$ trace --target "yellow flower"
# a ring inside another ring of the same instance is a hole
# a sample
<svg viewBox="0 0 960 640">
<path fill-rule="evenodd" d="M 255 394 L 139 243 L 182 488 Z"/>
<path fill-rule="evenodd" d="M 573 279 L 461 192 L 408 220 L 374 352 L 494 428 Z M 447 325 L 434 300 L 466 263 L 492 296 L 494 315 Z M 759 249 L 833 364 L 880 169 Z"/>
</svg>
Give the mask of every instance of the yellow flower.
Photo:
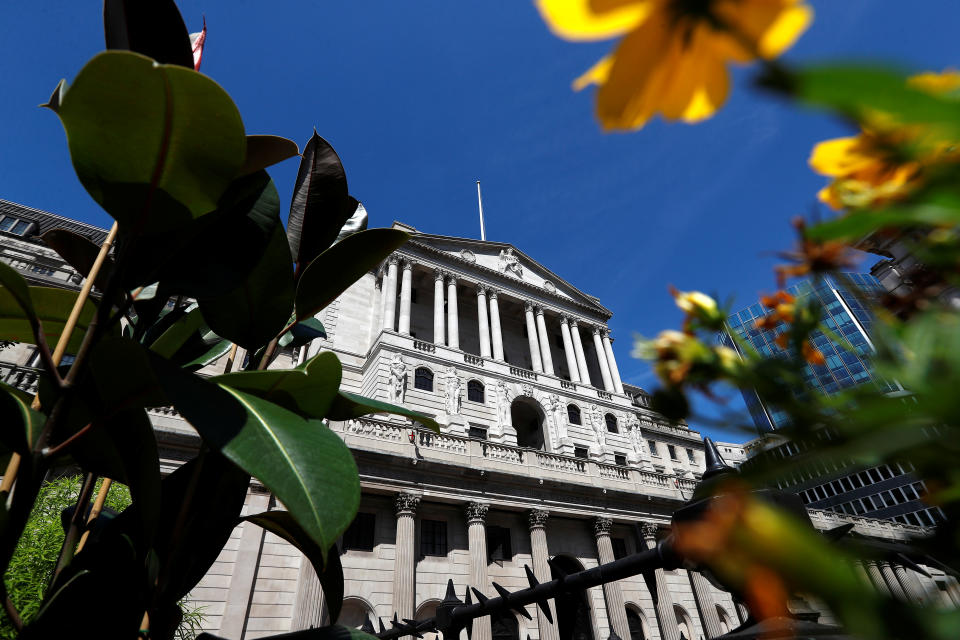
<svg viewBox="0 0 960 640">
<path fill-rule="evenodd" d="M 613 53 L 605 57 L 573 83 L 576 90 L 597 83 L 597 116 L 604 128 L 624 130 L 640 128 L 657 113 L 668 119 L 693 123 L 709 118 L 725 101 L 730 87 L 726 62 L 747 63 L 759 57 L 772 59 L 791 46 L 812 20 L 812 9 L 802 0 L 536 0 L 545 21 L 558 36 L 572 40 L 596 40 L 624 36 Z"/>
</svg>

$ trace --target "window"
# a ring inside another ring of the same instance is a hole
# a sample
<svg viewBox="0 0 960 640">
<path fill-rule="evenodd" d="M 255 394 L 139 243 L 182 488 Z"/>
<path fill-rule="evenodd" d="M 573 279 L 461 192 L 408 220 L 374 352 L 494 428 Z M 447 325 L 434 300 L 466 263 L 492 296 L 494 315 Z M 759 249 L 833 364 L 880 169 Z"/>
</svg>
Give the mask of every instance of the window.
<svg viewBox="0 0 960 640">
<path fill-rule="evenodd" d="M 668 450 L 671 460 L 679 461 L 678 460 L 676 449 L 674 445 L 666 445 L 668 446 Z"/>
<path fill-rule="evenodd" d="M 625 539 L 621 538 L 611 538 L 611 540 L 613 551 L 614 559 L 617 560 L 627 556 L 628 555 L 626 547 Z"/>
<path fill-rule="evenodd" d="M 574 447 L 574 455 L 576 458 L 587 459 L 588 457 L 588 449 L 585 447 Z"/>
<path fill-rule="evenodd" d="M 469 425 L 469 437 L 483 440 L 487 440 L 487 429 L 473 425 Z"/>
<path fill-rule="evenodd" d="M 615 460 L 615 464 L 619 466 L 626 466 L 627 462 L 626 455 L 622 453 L 615 453 L 614 456 Z"/>
<path fill-rule="evenodd" d="M 446 556 L 447 552 L 447 523 L 444 521 L 428 520 L 421 520 L 421 556 Z"/>
<path fill-rule="evenodd" d="M 0 220 L 0 231 L 4 231 L 18 235 L 24 235 L 34 223 L 11 216 L 7 215 L 2 217 Z"/>
<path fill-rule="evenodd" d="M 415 370 L 415 388 L 427 391 L 433 391 L 433 381 L 434 375 L 430 370 L 424 367 L 422 367 Z"/>
<path fill-rule="evenodd" d="M 686 451 L 688 459 L 690 463 L 696 463 L 695 455 L 693 450 L 687 447 Z"/>
<path fill-rule="evenodd" d="M 578 407 L 573 404 L 567 405 L 568 420 L 570 424 L 581 425 L 581 413 Z"/>
<path fill-rule="evenodd" d="M 613 414 L 607 413 L 605 416 L 606 427 L 608 432 L 613 433 L 618 433 L 617 419 Z"/>
<path fill-rule="evenodd" d="M 488 557 L 488 561 L 499 560 L 512 560 L 512 552 L 510 534 L 509 528 L 496 526 L 486 526 L 486 537 Z"/>
<path fill-rule="evenodd" d="M 484 403 L 484 387 L 483 383 L 477 380 L 469 380 L 467 387 L 467 399 L 473 402 Z"/>
<path fill-rule="evenodd" d="M 656 442 L 652 440 L 647 440 L 648 447 L 652 456 L 659 456 L 657 448 Z"/>
<path fill-rule="evenodd" d="M 343 538 L 343 550 L 373 551 L 374 545 L 375 515 L 368 513 L 357 513 L 355 519 L 344 533 Z"/>
</svg>

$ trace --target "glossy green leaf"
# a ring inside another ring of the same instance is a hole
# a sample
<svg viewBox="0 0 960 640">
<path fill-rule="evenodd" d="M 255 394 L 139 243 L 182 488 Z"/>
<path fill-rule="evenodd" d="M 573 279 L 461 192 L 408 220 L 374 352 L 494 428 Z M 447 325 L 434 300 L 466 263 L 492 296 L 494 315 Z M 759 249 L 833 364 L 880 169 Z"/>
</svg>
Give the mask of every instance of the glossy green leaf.
<svg viewBox="0 0 960 640">
<path fill-rule="evenodd" d="M 306 418 L 325 419 L 340 385 L 342 368 L 337 356 L 331 352 L 323 352 L 296 368 L 288 370 L 276 369 L 230 373 L 212 378 L 212 382 L 251 394 L 273 403 L 277 404 Z"/>
<path fill-rule="evenodd" d="M 194 66 L 193 53 L 188 31 L 174 0 L 104 0 L 103 12 L 106 49 L 130 50 L 147 56 L 159 62 L 183 66 L 192 70 Z"/>
<path fill-rule="evenodd" d="M 297 323 L 287 332 L 280 339 L 278 346 L 295 348 L 305 345 L 315 339 L 327 337 L 325 329 L 320 321 L 313 316 Z"/>
<path fill-rule="evenodd" d="M 299 149 L 296 143 L 288 138 L 272 135 L 247 135 L 246 159 L 239 175 L 247 175 L 266 168 L 289 158 L 299 155 Z"/>
<path fill-rule="evenodd" d="M 952 190 L 941 189 L 933 192 L 921 192 L 910 202 L 888 206 L 879 210 L 855 210 L 841 217 L 818 224 L 808 230 L 809 237 L 816 239 L 836 239 L 855 240 L 863 237 L 879 229 L 925 225 L 937 226 L 956 225 L 960 222 L 960 194 Z"/>
<path fill-rule="evenodd" d="M 246 140 L 240 115 L 229 95 L 210 78 L 179 65 L 156 64 L 152 59 L 131 52 L 109 51 L 97 55 L 83 67 L 61 101 L 58 113 L 66 131 L 73 165 L 82 184 L 96 201 L 120 223 L 121 231 L 136 234 L 175 229 L 215 209 L 220 198 L 244 164 Z"/>
<path fill-rule="evenodd" d="M 184 369 L 193 370 L 197 370 L 211 364 L 228 353 L 231 348 L 233 343 L 228 340 L 219 340 L 211 345 L 206 350 L 187 361 L 180 364 Z"/>
<path fill-rule="evenodd" d="M 344 391 L 339 391 L 328 413 L 328 420 L 341 421 L 353 419 L 372 414 L 391 414 L 409 417 L 426 427 L 438 433 L 440 432 L 439 425 L 432 419 L 415 411 L 410 410 L 400 406 L 376 400 L 371 399 Z"/>
<path fill-rule="evenodd" d="M 177 318 L 157 339 L 150 344 L 150 349 L 162 357 L 171 358 L 204 324 L 204 320 L 199 308 L 193 308 Z"/>
<path fill-rule="evenodd" d="M 28 394 L 0 382 L 0 442 L 11 450 L 26 456 L 32 449 L 46 421 L 46 416 L 39 412 L 31 409 L 32 398 Z"/>
<path fill-rule="evenodd" d="M 6 292 L 5 296 L 15 302 L 19 307 L 32 326 L 36 324 L 36 313 L 30 293 L 30 288 L 26 281 L 16 270 L 5 263 L 0 262 L 0 287 Z"/>
<path fill-rule="evenodd" d="M 339 553 L 335 546 L 324 559 L 324 552 L 286 510 L 274 510 L 244 517 L 246 521 L 252 522 L 282 538 L 300 550 L 311 563 L 322 587 L 330 619 L 333 623 L 338 619 L 343 602 L 344 588 L 344 577 Z"/>
<path fill-rule="evenodd" d="M 29 294 L 35 319 L 40 322 L 48 344 L 52 345 L 56 343 L 70 314 L 77 297 L 77 293 L 69 290 L 45 287 L 28 287 Z M 0 339 L 35 344 L 32 322 L 21 302 L 23 294 L 5 286 L 0 289 Z M 75 353 L 78 349 L 88 326 L 96 312 L 96 307 L 88 299 L 84 304 L 67 347 L 67 352 Z"/>
<path fill-rule="evenodd" d="M 344 169 L 338 156 L 331 145 L 315 132 L 305 146 L 295 185 L 289 213 L 287 234 L 289 239 L 290 251 L 296 264 L 297 278 L 311 262 L 334 242 L 342 226 L 355 211 L 355 206 L 351 206 Z"/>
<path fill-rule="evenodd" d="M 47 245 L 53 249 L 80 274 L 86 278 L 100 253 L 100 247 L 84 236 L 64 229 L 54 229 L 42 234 L 41 238 Z M 104 289 L 114 267 L 113 257 L 107 256 L 102 265 L 94 284 L 100 289 Z"/>
<path fill-rule="evenodd" d="M 312 317 L 328 305 L 354 283 L 409 239 L 409 235 L 403 231 L 392 229 L 372 229 L 353 234 L 321 253 L 306 269 L 298 282 L 296 296 L 296 317 L 301 320 Z"/>
</svg>

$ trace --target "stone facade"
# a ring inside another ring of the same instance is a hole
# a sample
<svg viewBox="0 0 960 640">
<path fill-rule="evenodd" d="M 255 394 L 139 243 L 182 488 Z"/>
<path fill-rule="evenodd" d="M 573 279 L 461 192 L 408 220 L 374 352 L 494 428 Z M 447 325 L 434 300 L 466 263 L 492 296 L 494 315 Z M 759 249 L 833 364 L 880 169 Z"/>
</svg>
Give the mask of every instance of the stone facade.
<svg viewBox="0 0 960 640">
<path fill-rule="evenodd" d="M 540 581 L 551 579 L 549 560 L 571 572 L 648 548 L 667 529 L 672 511 L 689 499 L 705 463 L 701 435 L 684 424 L 672 424 L 650 409 L 645 391 L 622 382 L 606 324 L 610 311 L 509 244 L 428 235 L 398 224 L 413 234 L 412 240 L 318 315 L 329 335 L 296 352 L 282 352 L 275 366 L 290 367 L 323 350 L 334 351 L 343 363 L 342 389 L 422 411 L 444 425 L 439 435 L 396 416 L 374 416 L 329 425 L 354 450 L 363 491 L 358 518 L 339 543 L 345 579 L 345 601 L 339 622 L 359 626 L 365 620 L 432 616 L 451 578 L 461 599 L 469 586 L 494 597 L 493 581 L 511 590 L 527 586 L 526 565 Z M 744 609 L 700 576 L 681 570 L 657 572 L 648 583 L 641 575 L 588 590 L 583 596 L 552 604 L 554 623 L 530 606 L 530 620 L 520 616 L 475 621 L 473 639 L 557 640 L 571 624 L 592 640 L 649 638 L 671 640 L 715 637 L 744 621 Z M 218 560 L 189 597 L 204 610 L 204 628 L 228 638 L 247 639 L 324 624 L 328 621 L 316 575 L 293 546 L 249 523 L 238 526 Z M 191 428 L 172 410 L 151 412 L 166 472 L 190 458 L 198 442 Z M 931 570 L 933 579 L 892 567 L 888 579 L 901 580 L 904 597 L 960 599 L 956 583 Z M 826 529 L 851 520 L 862 535 L 900 540 L 922 532 L 921 528 L 813 512 L 814 525 Z M 23 345 L 0 352 L 0 375 L 5 381 L 30 390 L 37 377 L 31 350 Z M 1 258 L 24 269 L 53 258 L 34 240 L 3 236 Z M 245 511 L 284 508 L 254 482 Z M 717 443 L 732 464 L 744 458 L 742 445 Z M 69 271 L 61 286 L 75 286 L 79 276 Z"/>
</svg>

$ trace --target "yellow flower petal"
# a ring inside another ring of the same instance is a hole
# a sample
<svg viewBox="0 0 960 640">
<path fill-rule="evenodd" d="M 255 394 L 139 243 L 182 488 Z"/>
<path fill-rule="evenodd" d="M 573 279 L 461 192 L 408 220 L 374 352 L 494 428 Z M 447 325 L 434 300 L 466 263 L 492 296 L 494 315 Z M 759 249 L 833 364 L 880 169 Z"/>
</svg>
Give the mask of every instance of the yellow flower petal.
<svg viewBox="0 0 960 640">
<path fill-rule="evenodd" d="M 880 161 L 878 159 L 864 152 L 864 141 L 863 136 L 853 136 L 828 140 L 817 144 L 814 148 L 809 161 L 810 166 L 817 172 L 823 175 L 838 177 L 846 176 L 876 164 Z"/>
<path fill-rule="evenodd" d="M 652 0 L 536 0 L 536 4 L 544 20 L 552 31 L 558 36 L 569 40 L 584 41 L 609 39 L 624 34 L 638 25 L 646 18 L 651 9 Z"/>
<path fill-rule="evenodd" d="M 774 58 L 790 47 L 809 25 L 813 17 L 813 10 L 800 0 L 719 0 L 711 9 L 717 17 L 732 32 L 726 45 L 732 58 L 740 62 L 748 61 L 758 55 L 768 58 Z"/>
<path fill-rule="evenodd" d="M 602 85 L 606 80 L 609 74 L 610 68 L 613 62 L 613 57 L 609 55 L 601 59 L 583 74 L 573 81 L 572 87 L 575 91 L 579 91 L 592 84 Z"/>
<path fill-rule="evenodd" d="M 955 92 L 960 88 L 960 72 L 953 70 L 947 70 L 941 73 L 931 72 L 921 73 L 910 77 L 907 82 L 910 87 L 935 94 L 943 94 Z"/>
<path fill-rule="evenodd" d="M 778 56 L 793 45 L 796 40 L 804 33 L 812 21 L 814 13 L 811 7 L 804 5 L 797 5 L 782 11 L 775 21 L 771 24 L 763 35 L 759 43 L 759 53 L 766 58 L 773 58 Z"/>
</svg>

